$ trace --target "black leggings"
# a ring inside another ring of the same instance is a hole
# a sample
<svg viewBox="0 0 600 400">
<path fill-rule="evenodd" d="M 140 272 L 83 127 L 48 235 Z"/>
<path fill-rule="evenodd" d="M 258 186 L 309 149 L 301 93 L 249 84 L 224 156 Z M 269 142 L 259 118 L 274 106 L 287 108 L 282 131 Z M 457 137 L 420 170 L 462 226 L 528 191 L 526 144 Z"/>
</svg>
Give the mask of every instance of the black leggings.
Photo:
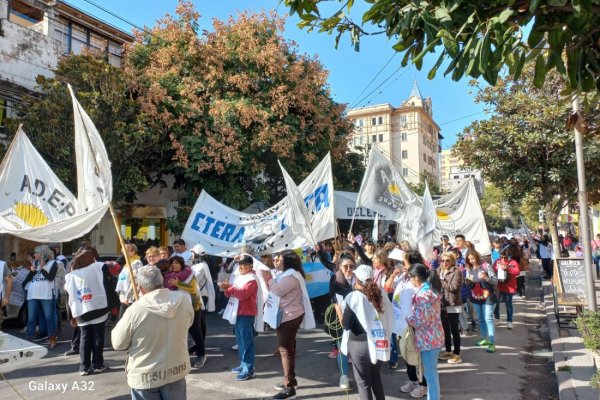
<svg viewBox="0 0 600 400">
<path fill-rule="evenodd" d="M 409 364 L 406 364 L 408 377 L 411 382 L 417 382 L 418 380 L 418 376 L 416 366 L 413 366 Z M 424 375 L 423 374 L 422 381 L 420 382 L 421 386 L 427 387 L 427 382 Z"/>
<path fill-rule="evenodd" d="M 205 336 L 203 333 L 201 324 L 202 318 L 202 312 L 203 311 L 199 310 L 194 312 L 194 317 L 193 322 L 188 331 L 194 341 L 196 354 L 198 356 L 205 356 Z"/>
<path fill-rule="evenodd" d="M 461 340 L 459 328 L 459 313 L 452 313 L 442 312 L 442 316 L 441 319 L 444 330 L 446 351 L 451 353 L 452 345 L 454 345 L 454 354 L 459 355 L 460 351 Z"/>
</svg>

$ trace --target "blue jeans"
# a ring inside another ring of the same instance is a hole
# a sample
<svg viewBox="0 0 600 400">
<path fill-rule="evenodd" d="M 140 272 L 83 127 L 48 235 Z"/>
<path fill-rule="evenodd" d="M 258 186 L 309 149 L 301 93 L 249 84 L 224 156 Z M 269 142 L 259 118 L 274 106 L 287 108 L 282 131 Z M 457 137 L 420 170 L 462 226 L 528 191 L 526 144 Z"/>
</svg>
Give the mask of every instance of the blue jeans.
<svg viewBox="0 0 600 400">
<path fill-rule="evenodd" d="M 38 319 L 44 319 L 47 330 L 47 334 L 50 336 L 55 336 L 57 328 L 56 309 L 56 303 L 54 299 L 30 299 L 27 304 L 28 313 L 27 332 L 27 337 L 32 338 L 34 337 L 36 325 L 38 324 Z M 40 333 L 43 333 L 43 324 L 40 322 Z"/>
<path fill-rule="evenodd" d="M 492 343 L 495 343 L 494 329 L 495 329 L 492 316 L 494 311 L 494 304 L 478 304 L 472 301 L 472 306 L 475 310 L 477 314 L 479 322 L 480 328 L 481 337 L 485 339 Z"/>
<path fill-rule="evenodd" d="M 440 400 L 440 388 L 438 372 L 437 366 L 438 362 L 438 356 L 440 352 L 441 348 L 436 349 L 421 351 L 420 353 L 424 371 L 424 376 L 427 382 L 427 400 Z"/>
<path fill-rule="evenodd" d="M 513 294 L 509 293 L 499 293 L 499 300 L 496 304 L 494 311 L 494 315 L 496 319 L 500 319 L 500 303 L 503 299 L 506 306 L 507 318 L 507 322 L 513 322 L 513 303 L 512 305 Z"/>
<path fill-rule="evenodd" d="M 337 361 L 340 372 L 341 375 L 345 375 L 348 376 L 349 368 L 348 358 L 346 354 L 345 356 L 341 351 L 338 351 Z M 340 349 L 341 347 L 341 339 L 340 339 L 336 341 L 337 348 Z"/>
<path fill-rule="evenodd" d="M 254 372 L 255 355 L 254 332 L 254 328 L 255 316 L 237 316 L 235 327 L 236 341 L 238 345 L 238 351 L 240 359 L 240 366 L 242 369 L 242 373 L 250 374 Z"/>
<path fill-rule="evenodd" d="M 594 264 L 596 268 L 596 276 L 599 280 L 600 278 L 600 257 L 597 257 L 592 255 L 592 259 Z"/>
<path fill-rule="evenodd" d="M 186 380 L 184 378 L 175 382 L 151 389 L 131 389 L 131 400 L 173 400 L 186 399 Z"/>
<path fill-rule="evenodd" d="M 389 364 L 394 364 L 398 362 L 399 355 L 398 354 L 398 350 L 397 335 L 393 332 L 391 336 L 390 351 L 391 349 Z"/>
</svg>

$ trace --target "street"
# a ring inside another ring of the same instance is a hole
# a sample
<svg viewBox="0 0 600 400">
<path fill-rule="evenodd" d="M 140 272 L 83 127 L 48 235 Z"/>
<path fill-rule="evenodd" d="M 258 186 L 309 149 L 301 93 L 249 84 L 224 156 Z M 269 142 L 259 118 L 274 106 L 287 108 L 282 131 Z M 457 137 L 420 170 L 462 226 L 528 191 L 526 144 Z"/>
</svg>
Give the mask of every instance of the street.
<svg viewBox="0 0 600 400">
<path fill-rule="evenodd" d="M 452 365 L 440 362 L 439 366 L 442 398 L 455 400 L 472 399 L 498 400 L 521 399 L 554 399 L 556 395 L 556 384 L 549 348 L 545 315 L 538 307 L 540 288 L 539 271 L 536 267 L 529 270 L 526 301 L 515 295 L 514 330 L 507 330 L 505 321 L 499 325 L 496 332 L 497 350 L 493 355 L 474 345 L 479 336 L 463 337 L 461 355 L 464 363 Z M 34 367 L 4 374 L 7 381 L 0 381 L 0 399 L 11 399 L 19 398 L 28 399 L 82 399 L 128 399 L 129 395 L 124 368 L 125 353 L 110 349 L 108 329 L 105 350 L 106 364 L 110 369 L 100 374 L 82 377 L 78 373 L 78 356 L 64 357 L 71 331 L 63 323 L 60 344 Z M 280 358 L 273 355 L 276 341 L 274 332 L 261 333 L 256 339 L 256 373 L 252 380 L 237 383 L 229 369 L 238 365 L 237 353 L 229 348 L 235 343 L 231 327 L 214 312 L 208 316 L 209 335 L 206 341 L 208 360 L 203 368 L 193 370 L 187 377 L 188 399 L 266 399 L 276 393 L 272 386 L 282 381 Z M 331 341 L 320 329 L 301 333 L 298 337 L 296 371 L 299 384 L 298 398 L 329 399 L 358 398 L 356 389 L 346 393 L 337 387 L 339 376 L 335 361 L 328 358 Z M 407 379 L 402 360 L 397 370 L 391 370 L 384 366 L 382 372 L 387 399 L 408 399 L 410 395 L 399 392 L 399 388 Z M 17 329 L 9 333 L 24 337 Z M 505 315 L 504 305 L 500 312 Z"/>
</svg>

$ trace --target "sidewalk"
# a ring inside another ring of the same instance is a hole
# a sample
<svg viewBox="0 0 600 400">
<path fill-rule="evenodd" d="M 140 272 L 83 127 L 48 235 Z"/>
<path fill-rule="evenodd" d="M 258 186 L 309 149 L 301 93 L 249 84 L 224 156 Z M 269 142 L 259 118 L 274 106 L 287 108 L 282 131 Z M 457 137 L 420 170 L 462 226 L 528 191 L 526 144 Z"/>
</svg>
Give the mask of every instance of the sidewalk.
<svg viewBox="0 0 600 400">
<path fill-rule="evenodd" d="M 572 321 L 567 325 L 561 322 L 561 326 L 558 325 L 554 311 L 553 301 L 552 286 L 550 281 L 543 281 L 543 296 L 539 306 L 545 308 L 551 341 L 555 373 L 558 381 L 559 399 L 564 400 L 600 400 L 600 391 L 591 387 L 590 382 L 592 376 L 600 367 L 595 361 L 592 352 L 585 348 L 581 336 Z M 532 269 L 531 274 L 537 274 L 537 279 L 541 279 L 541 267 L 532 259 Z M 600 303 L 600 281 L 596 280 L 596 297 Z"/>
</svg>

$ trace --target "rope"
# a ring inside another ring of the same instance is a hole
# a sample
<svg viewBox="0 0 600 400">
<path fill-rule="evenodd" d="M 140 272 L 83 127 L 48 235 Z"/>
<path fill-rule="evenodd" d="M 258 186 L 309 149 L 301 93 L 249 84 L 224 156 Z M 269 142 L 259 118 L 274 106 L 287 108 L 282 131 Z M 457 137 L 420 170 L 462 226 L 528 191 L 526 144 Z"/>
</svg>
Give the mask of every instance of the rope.
<svg viewBox="0 0 600 400">
<path fill-rule="evenodd" d="M 4 382 L 5 381 L 13 390 L 22 400 L 27 400 L 23 396 L 12 384 L 3 374 L 3 373 L 0 372 L 0 376 Z"/>
<path fill-rule="evenodd" d="M 335 310 L 335 304 L 333 303 L 328 306 L 325 312 L 324 317 L 324 326 L 328 328 L 328 332 L 332 339 L 337 341 L 341 339 L 341 336 L 335 337 L 333 334 L 338 331 L 341 331 L 342 329 L 341 321 L 339 319 Z"/>
</svg>

